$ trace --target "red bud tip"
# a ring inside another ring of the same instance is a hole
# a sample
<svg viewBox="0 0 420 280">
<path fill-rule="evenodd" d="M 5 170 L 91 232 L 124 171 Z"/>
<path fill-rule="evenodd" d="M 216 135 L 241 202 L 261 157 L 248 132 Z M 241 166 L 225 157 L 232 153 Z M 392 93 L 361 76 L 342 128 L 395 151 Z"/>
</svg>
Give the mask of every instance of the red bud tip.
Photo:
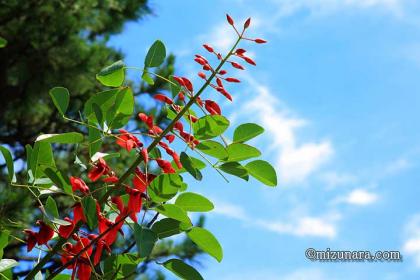
<svg viewBox="0 0 420 280">
<path fill-rule="evenodd" d="M 203 46 L 208 52 L 213 53 L 214 51 L 214 50 L 211 46 L 207 44 L 203 44 Z"/>
<path fill-rule="evenodd" d="M 243 56 L 242 58 L 248 63 L 252 65 L 256 66 L 256 64 L 251 58 Z"/>
<path fill-rule="evenodd" d="M 219 73 L 219 75 L 224 75 L 228 72 L 225 70 L 220 70 Z"/>
<path fill-rule="evenodd" d="M 220 78 L 216 78 L 216 81 L 218 86 L 223 88 L 223 84 Z"/>
<path fill-rule="evenodd" d="M 226 17 L 229 24 L 233 26 L 234 24 L 234 22 L 232 18 L 227 14 L 226 13 Z"/>
<path fill-rule="evenodd" d="M 227 82 L 240 83 L 240 80 L 235 78 L 229 77 L 225 79 Z"/>
<path fill-rule="evenodd" d="M 208 63 L 204 60 L 198 57 L 197 57 L 193 60 L 196 61 L 198 64 L 203 65 L 207 64 Z"/>
<path fill-rule="evenodd" d="M 241 65 L 235 62 L 231 62 L 231 65 L 235 68 L 242 70 L 246 69 Z"/>
<path fill-rule="evenodd" d="M 259 44 L 267 43 L 267 41 L 259 38 L 255 39 L 254 38 L 254 42 L 258 43 Z"/>
<path fill-rule="evenodd" d="M 203 70 L 207 71 L 211 70 L 211 66 L 209 64 L 205 64 L 204 66 L 203 64 Z"/>
<path fill-rule="evenodd" d="M 251 22 L 251 18 L 248 18 L 244 24 L 244 29 L 248 28 L 249 27 Z"/>
<path fill-rule="evenodd" d="M 237 55 L 241 55 L 245 53 L 246 51 L 246 50 L 242 48 L 238 48 L 235 52 Z"/>
<path fill-rule="evenodd" d="M 206 77 L 205 73 L 201 72 L 199 72 L 198 75 L 200 78 L 205 79 L 206 79 Z"/>
</svg>

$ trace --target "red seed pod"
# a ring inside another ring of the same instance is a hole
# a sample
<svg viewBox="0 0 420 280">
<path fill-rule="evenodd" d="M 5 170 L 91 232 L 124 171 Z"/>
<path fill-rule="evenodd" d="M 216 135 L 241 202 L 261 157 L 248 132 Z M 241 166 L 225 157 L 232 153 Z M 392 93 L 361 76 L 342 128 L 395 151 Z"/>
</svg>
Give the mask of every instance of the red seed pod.
<svg viewBox="0 0 420 280">
<path fill-rule="evenodd" d="M 259 38 L 255 39 L 254 38 L 254 42 L 258 43 L 259 44 L 267 43 L 267 41 Z"/>
<path fill-rule="evenodd" d="M 162 94 L 156 94 L 152 97 L 155 99 L 159 101 L 164 102 L 169 105 L 173 104 L 173 100 L 168 97 Z"/>
<path fill-rule="evenodd" d="M 207 64 L 208 63 L 204 60 L 200 58 L 197 57 L 193 60 L 196 61 L 198 64 L 203 65 Z"/>
<path fill-rule="evenodd" d="M 207 44 L 203 44 L 203 46 L 208 52 L 213 53 L 214 51 L 214 50 L 211 46 Z"/>
<path fill-rule="evenodd" d="M 198 121 L 198 118 L 192 115 L 188 115 L 188 119 L 192 122 L 194 123 Z"/>
<path fill-rule="evenodd" d="M 193 91 L 193 86 L 190 80 L 184 77 L 182 77 L 183 82 L 186 89 L 191 92 Z"/>
<path fill-rule="evenodd" d="M 174 141 L 175 137 L 175 135 L 171 134 L 167 134 L 166 136 L 165 134 L 165 139 L 170 143 L 172 143 Z"/>
<path fill-rule="evenodd" d="M 203 70 L 208 71 L 212 69 L 210 65 L 209 64 L 205 64 L 204 66 L 203 64 Z"/>
<path fill-rule="evenodd" d="M 147 148 L 143 148 L 141 151 L 141 154 L 146 165 L 149 161 L 149 157 Z"/>
<path fill-rule="evenodd" d="M 246 51 L 246 50 L 242 48 L 238 48 L 235 52 L 237 55 L 243 55 Z"/>
<path fill-rule="evenodd" d="M 179 132 L 183 132 L 183 124 L 181 122 L 177 121 L 174 126 L 174 128 L 178 130 Z"/>
<path fill-rule="evenodd" d="M 223 87 L 223 84 L 221 79 L 217 77 L 216 80 L 217 84 L 219 87 Z"/>
<path fill-rule="evenodd" d="M 183 92 L 179 92 L 178 95 L 178 97 L 180 101 L 184 101 L 185 100 L 185 96 L 184 96 Z"/>
<path fill-rule="evenodd" d="M 251 58 L 244 56 L 241 57 L 248 63 L 252 65 L 256 66 L 256 64 Z"/>
<path fill-rule="evenodd" d="M 205 79 L 206 79 L 206 77 L 205 73 L 201 72 L 199 72 L 198 75 L 200 78 Z"/>
<path fill-rule="evenodd" d="M 228 72 L 225 70 L 220 70 L 218 74 L 220 75 L 224 75 Z"/>
<path fill-rule="evenodd" d="M 208 112 L 212 115 L 221 115 L 221 110 L 218 104 L 215 102 L 211 100 L 206 100 L 205 103 L 205 107 Z"/>
<path fill-rule="evenodd" d="M 244 24 L 244 29 L 248 28 L 249 27 L 251 22 L 251 18 L 248 18 Z"/>
<path fill-rule="evenodd" d="M 226 17 L 229 24 L 233 26 L 234 24 L 234 22 L 232 18 L 227 14 L 226 13 Z"/>
<path fill-rule="evenodd" d="M 184 86 L 185 88 L 185 85 L 183 79 L 181 77 L 173 76 L 173 79 L 178 82 L 180 86 Z"/>
<path fill-rule="evenodd" d="M 240 83 L 240 80 L 232 77 L 229 77 L 225 79 L 228 83 L 229 82 Z"/>
<path fill-rule="evenodd" d="M 242 70 L 246 69 L 241 65 L 240 64 L 235 62 L 231 62 L 231 65 L 235 68 Z"/>
</svg>

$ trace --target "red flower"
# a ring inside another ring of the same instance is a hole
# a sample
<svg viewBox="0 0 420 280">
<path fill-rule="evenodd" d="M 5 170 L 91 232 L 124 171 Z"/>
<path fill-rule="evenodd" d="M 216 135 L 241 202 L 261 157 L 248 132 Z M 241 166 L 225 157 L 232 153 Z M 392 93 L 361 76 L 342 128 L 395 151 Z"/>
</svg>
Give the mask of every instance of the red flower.
<svg viewBox="0 0 420 280">
<path fill-rule="evenodd" d="M 84 215 L 83 210 L 81 203 L 76 203 L 73 207 L 73 220 L 76 225 L 79 221 L 87 222 L 86 221 L 86 219 Z"/>
<path fill-rule="evenodd" d="M 174 128 L 178 130 L 179 132 L 183 132 L 183 124 L 181 122 L 177 121 L 174 126 Z"/>
<path fill-rule="evenodd" d="M 240 80 L 235 78 L 229 77 L 225 79 L 227 82 L 231 82 L 238 83 L 240 82 Z"/>
<path fill-rule="evenodd" d="M 193 86 L 190 80 L 184 77 L 181 77 L 182 80 L 184 84 L 186 89 L 191 92 L 193 91 Z"/>
<path fill-rule="evenodd" d="M 103 182 L 108 183 L 117 183 L 119 180 L 119 178 L 114 175 L 110 176 L 109 176 L 103 179 Z"/>
<path fill-rule="evenodd" d="M 139 119 L 147 125 L 149 129 L 152 129 L 154 121 L 153 120 L 153 116 L 147 116 L 147 115 L 143 113 L 139 113 L 138 115 Z"/>
<path fill-rule="evenodd" d="M 124 213 L 120 213 L 117 217 L 115 222 L 113 222 L 104 217 L 102 214 L 98 215 L 99 233 L 101 234 L 105 232 L 108 228 L 112 227 L 112 229 L 107 232 L 102 238 L 106 243 L 110 247 L 115 241 L 117 237 L 117 234 L 120 230 L 123 224 L 123 221 L 121 220 L 121 216 L 126 214 Z M 117 221 L 118 223 L 119 224 L 115 225 Z"/>
<path fill-rule="evenodd" d="M 91 241 L 87 238 L 78 238 L 77 242 L 74 246 L 70 243 L 66 243 L 63 249 L 64 253 L 61 258 L 63 265 L 70 261 L 86 247 L 88 247 L 68 269 L 73 269 L 72 278 L 73 279 L 76 272 L 79 280 L 89 280 L 91 273 L 91 268 L 89 260 L 93 250 L 92 246 L 89 245 Z"/>
<path fill-rule="evenodd" d="M 173 100 L 166 96 L 162 94 L 156 94 L 152 97 L 155 99 L 159 101 L 164 102 L 169 105 L 173 104 Z"/>
<path fill-rule="evenodd" d="M 40 225 L 40 229 L 38 233 L 37 234 L 37 241 L 38 245 L 42 245 L 47 243 L 50 239 L 51 240 L 54 234 L 54 232 L 52 228 L 42 221 L 40 220 L 36 223 Z"/>
<path fill-rule="evenodd" d="M 71 182 L 73 192 L 79 190 L 83 193 L 85 194 L 89 192 L 89 189 L 85 182 L 80 178 L 75 177 L 71 176 L 70 179 L 70 184 Z"/>
<path fill-rule="evenodd" d="M 148 165 L 149 157 L 147 148 L 143 148 L 141 151 L 141 154 L 146 165 L 147 163 Z"/>
<path fill-rule="evenodd" d="M 235 68 L 242 70 L 246 69 L 241 65 L 240 64 L 235 62 L 231 62 L 231 65 Z"/>
<path fill-rule="evenodd" d="M 71 224 L 69 225 L 60 225 L 58 232 L 60 236 L 67 239 L 68 238 L 69 238 L 73 231 L 75 227 L 74 221 L 67 217 L 66 217 L 63 219 Z"/>
<path fill-rule="evenodd" d="M 225 70 L 220 70 L 219 73 L 219 75 L 224 75 L 228 72 Z"/>
<path fill-rule="evenodd" d="M 99 158 L 99 160 L 94 164 L 93 168 L 89 171 L 88 176 L 91 181 L 96 181 L 103 175 L 105 175 L 109 173 L 110 169 L 103 158 Z"/>
<path fill-rule="evenodd" d="M 178 168 L 181 169 L 183 167 L 180 161 L 179 155 L 178 155 L 175 151 L 172 155 L 174 161 Z"/>
<path fill-rule="evenodd" d="M 120 196 L 115 196 L 111 198 L 112 203 L 116 204 L 117 207 L 120 212 L 120 213 L 124 212 L 124 205 L 122 200 Z"/>
<path fill-rule="evenodd" d="M 165 139 L 170 143 L 172 143 L 175 139 L 175 135 L 171 134 L 167 134 L 166 136 L 165 134 Z"/>
<path fill-rule="evenodd" d="M 27 236 L 26 243 L 27 241 L 27 252 L 29 252 L 33 249 L 37 242 L 37 233 L 31 230 L 25 228 L 24 233 L 28 235 Z"/>
<path fill-rule="evenodd" d="M 211 100 L 206 100 L 205 103 L 205 107 L 208 112 L 212 115 L 221 115 L 221 110 L 218 104 L 215 102 Z"/>
<path fill-rule="evenodd" d="M 268 41 L 258 38 L 253 40 L 255 41 L 254 42 L 258 43 L 259 44 L 265 43 Z"/>
<path fill-rule="evenodd" d="M 118 131 L 123 135 L 117 136 L 118 138 L 116 142 L 118 145 L 124 148 L 128 151 L 131 151 L 131 149 L 139 147 L 142 147 L 143 145 L 138 139 L 138 138 L 133 135 L 125 130 L 121 129 Z"/>
<path fill-rule="evenodd" d="M 200 78 L 205 79 L 206 79 L 206 74 L 202 72 L 199 72 L 198 75 Z"/>
<path fill-rule="evenodd" d="M 249 18 L 245 21 L 244 25 L 244 29 L 248 28 L 249 27 L 251 22 L 251 18 Z"/>
<path fill-rule="evenodd" d="M 141 211 L 142 203 L 142 195 L 141 197 L 142 192 L 137 189 L 132 189 L 128 187 L 126 187 L 126 191 L 129 195 L 128 208 L 130 215 L 129 215 L 132 220 L 137 223 L 137 216 L 136 214 Z"/>
<path fill-rule="evenodd" d="M 156 161 L 160 168 L 162 168 L 164 174 L 165 173 L 169 174 L 172 173 L 176 173 L 175 169 L 172 166 L 170 162 L 162 159 L 156 159 Z"/>
<path fill-rule="evenodd" d="M 134 177 L 132 181 L 134 187 L 141 192 L 145 192 L 148 185 L 154 180 L 155 176 L 156 175 L 150 174 L 144 174 L 141 170 L 137 168 L 135 171 Z"/>
</svg>

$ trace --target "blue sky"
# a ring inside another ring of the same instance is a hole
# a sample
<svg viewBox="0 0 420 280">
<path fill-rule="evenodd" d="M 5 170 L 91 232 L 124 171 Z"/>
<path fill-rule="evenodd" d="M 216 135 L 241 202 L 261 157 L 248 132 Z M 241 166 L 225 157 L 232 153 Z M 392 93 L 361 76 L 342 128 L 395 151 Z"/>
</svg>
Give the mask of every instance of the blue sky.
<svg viewBox="0 0 420 280">
<path fill-rule="evenodd" d="M 201 43 L 209 43 L 221 50 L 228 48 L 235 36 L 225 21 L 225 12 L 229 13 L 239 22 L 252 16 L 250 35 L 269 40 L 267 45 L 244 44 L 258 64 L 256 68 L 250 67 L 238 76 L 243 82 L 232 90 L 235 103 L 229 104 L 222 99 L 223 113 L 231 119 L 234 126 L 244 122 L 257 122 L 266 128 L 265 134 L 252 142 L 263 151 L 263 158 L 275 164 L 279 177 L 279 187 L 268 188 L 255 181 L 245 182 L 232 178 L 228 185 L 214 170 L 207 170 L 202 184 L 190 181 L 190 190 L 210 197 L 215 204 L 215 211 L 208 214 L 207 225 L 223 245 L 225 257 L 221 265 L 206 257 L 200 270 L 206 279 L 418 279 L 420 272 L 420 236 L 419 181 L 420 131 L 417 126 L 420 115 L 420 4 L 414 0 L 271 0 L 191 1 L 150 1 L 155 14 L 141 22 L 127 24 L 122 34 L 113 37 L 110 44 L 126 53 L 126 64 L 141 67 L 147 48 L 157 39 L 164 41 L 169 51 L 177 56 L 177 73 L 191 77 L 200 69 L 192 61 L 194 53 L 203 53 Z M 314 263 L 305 259 L 304 250 L 309 247 L 321 250 L 327 248 L 349 250 L 401 250 L 405 260 L 400 263 Z"/>
</svg>

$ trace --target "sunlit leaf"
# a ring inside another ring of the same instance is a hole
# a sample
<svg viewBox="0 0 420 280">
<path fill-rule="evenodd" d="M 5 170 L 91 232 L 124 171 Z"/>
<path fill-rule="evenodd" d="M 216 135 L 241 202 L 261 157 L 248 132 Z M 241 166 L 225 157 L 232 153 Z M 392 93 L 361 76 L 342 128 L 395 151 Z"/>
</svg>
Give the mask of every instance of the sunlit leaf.
<svg viewBox="0 0 420 280">
<path fill-rule="evenodd" d="M 191 222 L 187 214 L 183 209 L 178 206 L 171 204 L 163 204 L 156 207 L 156 211 L 165 216 L 179 221 L 183 223 L 191 224 Z"/>
<path fill-rule="evenodd" d="M 262 160 L 256 160 L 246 164 L 245 167 L 248 171 L 249 174 L 258 180 L 266 185 L 271 186 L 276 186 L 277 184 L 277 177 L 275 169 L 267 162 Z"/>
<path fill-rule="evenodd" d="M 137 247 L 137 249 L 139 257 L 145 257 L 149 256 L 152 251 L 155 244 L 158 238 L 156 233 L 150 229 L 143 227 L 140 225 L 136 223 L 135 225 L 134 223 L 134 235 Z"/>
<path fill-rule="evenodd" d="M 201 249 L 220 262 L 223 258 L 223 251 L 221 246 L 217 239 L 216 239 L 212 233 L 205 229 L 198 227 L 193 227 L 192 229 L 187 232 L 188 237 Z"/>
<path fill-rule="evenodd" d="M 195 137 L 200 140 L 210 139 L 220 135 L 229 127 L 229 121 L 224 116 L 218 115 L 209 115 L 201 118 L 193 124 L 194 134 Z"/>
<path fill-rule="evenodd" d="M 62 116 L 63 115 L 64 115 L 68 107 L 69 103 L 69 92 L 66 88 L 62 87 L 53 87 L 49 92 L 55 106 Z"/>
<path fill-rule="evenodd" d="M 103 85 L 113 87 L 117 87 L 121 86 L 125 78 L 124 63 L 120 60 L 102 69 L 96 76 L 96 77 Z"/>
<path fill-rule="evenodd" d="M 189 265 L 178 259 L 170 259 L 163 263 L 163 266 L 170 271 L 180 278 L 186 280 L 202 280 L 204 279 L 196 269 Z"/>
<path fill-rule="evenodd" d="M 3 259 L 1 260 L 0 261 L 0 272 L 2 272 L 13 267 L 17 266 L 19 264 L 16 260 L 10 259 Z"/>
<path fill-rule="evenodd" d="M 228 158 L 227 161 L 240 161 L 255 157 L 259 157 L 262 153 L 257 149 L 256 148 L 246 144 L 238 143 L 233 143 L 229 145 L 228 145 L 226 149 L 228 154 Z"/>
<path fill-rule="evenodd" d="M 158 40 L 156 40 L 149 49 L 147 54 L 145 58 L 145 66 L 146 68 L 151 67 L 155 67 L 159 66 L 164 62 L 166 55 L 166 50 L 164 45 L 162 41 Z"/>
<path fill-rule="evenodd" d="M 55 134 L 43 134 L 37 137 L 35 141 L 36 142 L 56 143 L 65 144 L 70 144 L 79 143 L 83 141 L 83 136 L 81 133 L 73 132 L 67 132 L 69 133 Z"/>
<path fill-rule="evenodd" d="M 218 168 L 227 173 L 238 177 L 247 181 L 249 180 L 248 172 L 244 166 L 237 162 L 226 162 L 228 163 L 224 163 L 218 167 Z"/>
<path fill-rule="evenodd" d="M 213 203 L 209 200 L 203 196 L 195 193 L 190 192 L 187 192 L 180 194 L 177 198 L 174 204 L 180 207 L 186 211 L 193 212 L 204 212 L 211 211 L 214 207 Z"/>
<path fill-rule="evenodd" d="M 254 123 L 247 123 L 239 125 L 236 129 L 235 128 L 233 139 L 234 142 L 244 142 L 249 140 L 263 133 L 264 132 L 264 128 Z"/>
<path fill-rule="evenodd" d="M 2 154 L 6 164 L 8 171 L 8 177 L 10 181 L 11 182 L 15 182 L 16 180 L 14 172 L 14 163 L 11 152 L 5 147 L 4 146 L 0 146 L 0 150 Z"/>
<path fill-rule="evenodd" d="M 165 218 L 163 219 L 158 221 L 154 223 L 151 229 L 156 233 L 159 239 L 165 238 L 171 236 L 178 234 L 181 232 L 180 227 L 180 221 L 169 218 Z"/>
<path fill-rule="evenodd" d="M 197 180 L 202 180 L 202 175 L 200 171 L 197 167 L 195 167 L 194 163 L 190 157 L 184 152 L 183 151 L 180 155 L 180 160 L 182 165 L 185 170 L 189 173 Z"/>
<path fill-rule="evenodd" d="M 206 141 L 201 141 L 199 145 L 195 147 L 206 154 L 221 160 L 225 159 L 229 156 L 224 146 L 218 142 L 212 140 L 208 140 Z"/>
</svg>

